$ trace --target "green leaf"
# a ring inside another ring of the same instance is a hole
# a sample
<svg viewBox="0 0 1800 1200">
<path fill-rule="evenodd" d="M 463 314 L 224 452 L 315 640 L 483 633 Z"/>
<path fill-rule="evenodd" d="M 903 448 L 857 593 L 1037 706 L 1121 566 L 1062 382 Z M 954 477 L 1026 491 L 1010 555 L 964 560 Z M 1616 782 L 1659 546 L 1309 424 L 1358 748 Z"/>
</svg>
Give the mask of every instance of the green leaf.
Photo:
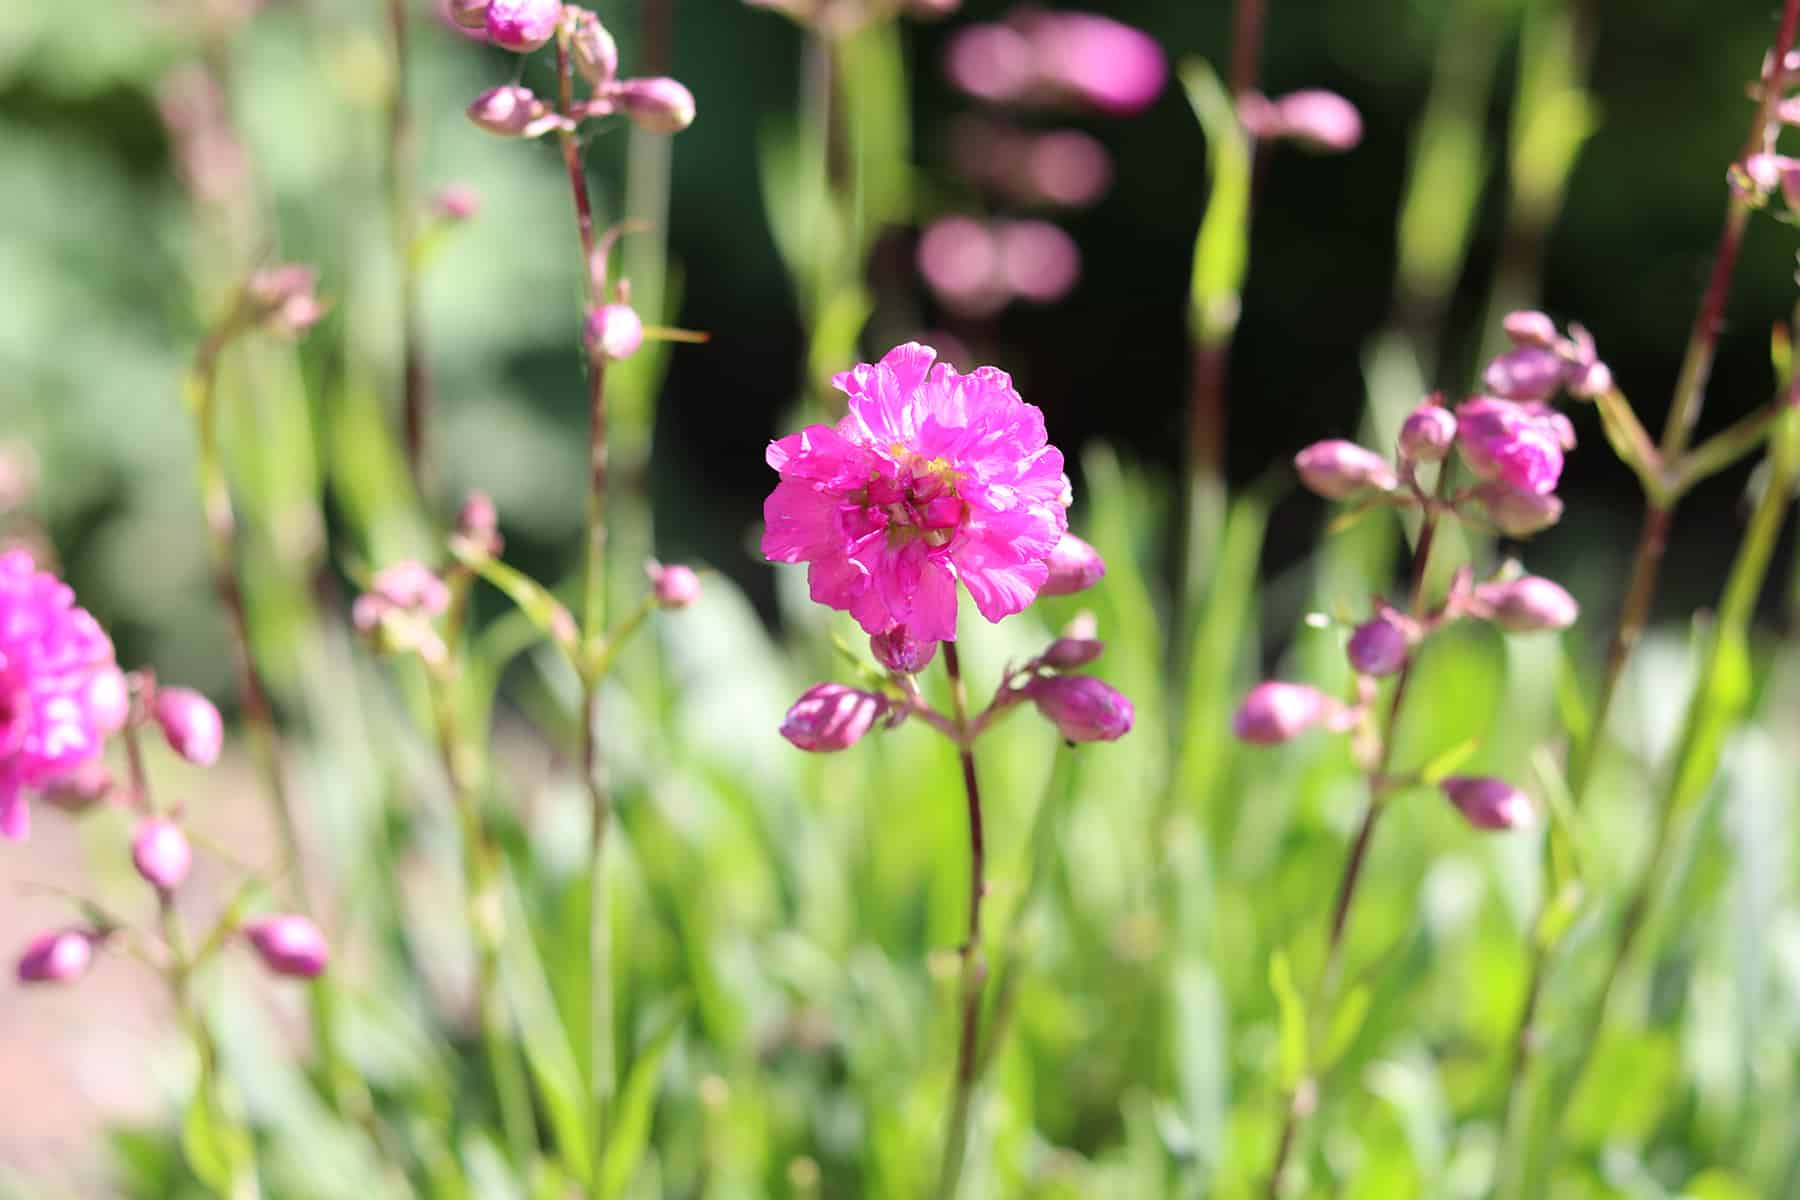
<svg viewBox="0 0 1800 1200">
<path fill-rule="evenodd" d="M 627 1075 L 620 1097 L 611 1134 L 604 1149 L 600 1170 L 601 1194 L 611 1200 L 622 1197 L 637 1171 L 649 1141 L 655 1098 L 664 1059 L 685 1017 L 685 1005 L 678 1005 L 665 1019 L 661 1028 L 652 1035 Z"/>
<path fill-rule="evenodd" d="M 1248 262 L 1251 183 L 1251 154 L 1234 106 L 1213 69 L 1202 60 L 1188 60 L 1179 71 L 1189 101 L 1207 139 L 1209 184 L 1207 207 L 1195 242 L 1189 297 L 1191 326 L 1195 337 L 1206 344 L 1226 341 L 1237 325 L 1241 304 L 1241 290 Z"/>
<path fill-rule="evenodd" d="M 1370 1009 L 1373 997 L 1369 986 L 1358 984 L 1350 989 L 1339 1003 L 1328 1028 L 1318 1066 L 1320 1070 L 1328 1069 L 1352 1044 L 1361 1031 Z"/>
<path fill-rule="evenodd" d="M 201 1181 L 221 1196 L 230 1196 L 241 1165 L 252 1150 L 246 1133 L 221 1121 L 207 1102 L 207 1090 L 198 1085 L 186 1108 L 182 1124 L 182 1149 L 188 1164 Z"/>
<path fill-rule="evenodd" d="M 459 561 L 508 597 L 542 635 L 558 648 L 576 671 L 581 673 L 580 632 L 571 612 L 537 581 L 460 539 L 452 539 L 450 548 Z"/>
<path fill-rule="evenodd" d="M 553 1138 L 567 1170 L 585 1183 L 591 1176 L 590 1112 L 580 1068 L 555 1001 L 535 937 L 529 932 L 516 932 L 501 942 L 501 966 L 508 999 L 515 1016 L 526 1062 L 549 1123 Z M 504 892 L 507 905 L 507 926 L 513 931 L 528 931 L 532 928 L 509 873 Z"/>
<path fill-rule="evenodd" d="M 1298 1085 L 1308 1067 L 1308 1038 L 1305 1004 L 1295 984 L 1290 962 L 1285 951 L 1276 950 L 1270 959 L 1269 981 L 1277 1002 L 1280 1033 L 1279 1077 L 1283 1090 L 1291 1090 Z"/>
</svg>

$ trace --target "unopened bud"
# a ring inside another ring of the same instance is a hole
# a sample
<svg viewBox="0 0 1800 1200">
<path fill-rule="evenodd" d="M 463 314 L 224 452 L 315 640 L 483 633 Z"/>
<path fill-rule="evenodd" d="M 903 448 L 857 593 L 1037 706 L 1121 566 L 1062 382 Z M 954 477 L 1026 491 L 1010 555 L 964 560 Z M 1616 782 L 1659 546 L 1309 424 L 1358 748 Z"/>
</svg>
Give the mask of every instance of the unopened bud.
<svg viewBox="0 0 1800 1200">
<path fill-rule="evenodd" d="M 594 89 L 603 91 L 615 81 L 619 59 L 616 41 L 592 12 L 583 11 L 578 14 L 571 44 L 571 49 L 575 66 Z"/>
<path fill-rule="evenodd" d="M 457 222 L 468 220 L 478 212 L 480 207 L 480 193 L 473 187 L 465 184 L 454 183 L 443 186 L 432 198 L 429 206 L 432 214 L 446 221 Z"/>
<path fill-rule="evenodd" d="M 533 138 L 561 127 L 565 120 L 526 88 L 518 85 L 509 85 L 489 89 L 478 96 L 468 107 L 467 114 L 474 123 L 488 132 L 505 137 Z"/>
<path fill-rule="evenodd" d="M 1025 690 L 1040 712 L 1056 726 L 1063 738 L 1072 743 L 1115 740 L 1131 730 L 1135 716 L 1134 707 L 1128 698 L 1102 681 L 1091 676 L 1058 675 L 1036 678 Z"/>
<path fill-rule="evenodd" d="M 279 264 L 254 271 L 245 285 L 245 294 L 252 308 L 256 321 L 269 331 L 284 336 L 295 336 L 318 322 L 324 315 L 325 307 L 316 294 L 316 269 L 305 264 Z"/>
<path fill-rule="evenodd" d="M 1091 638 L 1063 636 L 1055 640 L 1039 659 L 1044 665 L 1056 670 L 1070 670 L 1090 663 L 1098 659 L 1104 651 L 1104 642 Z"/>
<path fill-rule="evenodd" d="M 1307 89 L 1285 95 L 1274 101 L 1272 107 L 1282 135 L 1294 139 L 1306 147 L 1320 152 L 1339 153 L 1353 149 L 1362 139 L 1363 121 L 1355 105 L 1340 95 L 1323 89 Z"/>
<path fill-rule="evenodd" d="M 695 99 L 689 89 L 674 79 L 665 77 L 618 80 L 605 90 L 605 95 L 639 127 L 647 132 L 669 134 L 680 132 L 691 125 L 696 115 Z"/>
<path fill-rule="evenodd" d="M 1516 346 L 1543 349 L 1553 349 L 1558 339 L 1557 327 L 1552 319 L 1544 312 L 1529 310 L 1519 310 L 1508 314 L 1503 320 L 1503 329 L 1506 335 Z"/>
<path fill-rule="evenodd" d="M 1475 607 L 1508 632 L 1560 631 L 1573 625 L 1579 616 L 1579 604 L 1564 588 L 1549 579 L 1535 576 L 1524 576 L 1519 578 L 1477 585 L 1473 596 Z"/>
<path fill-rule="evenodd" d="M 329 960 L 329 947 L 323 934 L 311 920 L 298 914 L 279 914 L 256 919 L 244 925 L 241 929 L 268 969 L 279 975 L 302 978 L 314 978 L 323 972 Z"/>
<path fill-rule="evenodd" d="M 1483 376 L 1484 387 L 1492 395 L 1517 402 L 1536 403 L 1548 400 L 1563 386 L 1567 376 L 1567 363 L 1552 350 L 1531 346 L 1521 346 L 1498 356 L 1488 364 Z"/>
<path fill-rule="evenodd" d="M 702 584 L 696 572 L 684 565 L 666 565 L 651 559 L 646 568 L 653 595 L 658 606 L 664 609 L 682 609 L 690 606 L 698 600 L 701 594 Z"/>
<path fill-rule="evenodd" d="M 166 818 L 150 817 L 141 822 L 134 836 L 132 847 L 133 862 L 141 877 L 161 891 L 176 889 L 186 878 L 192 865 L 192 851 L 188 839 L 178 824 Z"/>
<path fill-rule="evenodd" d="M 1289 741 L 1324 721 L 1334 703 L 1321 691 L 1308 685 L 1266 681 L 1253 688 L 1243 701 L 1233 718 L 1232 729 L 1236 738 L 1253 744 L 1272 745 Z"/>
<path fill-rule="evenodd" d="M 1457 425 L 1455 417 L 1448 409 L 1427 401 L 1413 410 L 1404 421 L 1397 439 L 1398 452 L 1402 458 L 1419 463 L 1435 463 L 1445 458 L 1454 442 Z"/>
<path fill-rule="evenodd" d="M 458 536 L 491 556 L 498 555 L 503 547 L 503 539 L 499 531 L 497 509 L 491 497 L 484 491 L 474 490 L 467 495 L 458 511 L 455 528 Z"/>
<path fill-rule="evenodd" d="M 807 690 L 788 711 L 780 728 L 781 735 L 801 750 L 823 752 L 842 750 L 854 744 L 867 734 L 876 722 L 887 710 L 888 702 L 883 696 L 835 683 L 820 683 Z"/>
<path fill-rule="evenodd" d="M 561 0 L 491 0 L 486 7 L 484 21 L 489 40 L 503 48 L 522 53 L 533 52 L 545 45 L 555 34 L 562 12 Z"/>
<path fill-rule="evenodd" d="M 1529 799 L 1522 791 L 1500 779 L 1488 777 L 1451 777 L 1442 781 L 1441 788 L 1446 796 L 1472 826 L 1486 830 L 1508 830 L 1529 827 L 1535 821 L 1535 812 Z"/>
<path fill-rule="evenodd" d="M 1478 494 L 1488 519 L 1496 528 L 1509 537 L 1520 538 L 1532 535 L 1557 523 L 1564 512 L 1563 502 L 1553 494 L 1540 494 L 1522 490 L 1499 481 L 1482 487 Z"/>
<path fill-rule="evenodd" d="M 1396 622 L 1385 616 L 1378 616 L 1357 627 L 1348 640 L 1346 653 L 1353 670 L 1363 675 L 1382 677 L 1394 674 L 1405 664 L 1410 644 L 1406 634 Z"/>
<path fill-rule="evenodd" d="M 589 313 L 584 327 L 583 338 L 591 358 L 597 362 L 619 361 L 631 357 L 641 346 L 644 339 L 644 328 L 640 317 L 630 305 L 616 302 L 600 306 Z"/>
<path fill-rule="evenodd" d="M 914 638 L 906 625 L 897 625 L 883 632 L 871 635 L 870 644 L 872 654 L 887 669 L 905 675 L 914 675 L 924 670 L 935 657 L 939 645 L 935 640 Z"/>
<path fill-rule="evenodd" d="M 97 935 L 92 931 L 80 927 L 42 933 L 29 943 L 16 966 L 17 979 L 22 983 L 66 983 L 76 981 L 86 973 L 92 963 Z"/>
<path fill-rule="evenodd" d="M 157 689 L 152 713 L 170 747 L 184 759 L 199 766 L 211 766 L 217 762 L 223 747 L 223 725 L 219 711 L 206 697 L 191 689 L 177 687 Z"/>
<path fill-rule="evenodd" d="M 1091 610 L 1081 610 L 1061 629 L 1060 636 L 1064 638 L 1091 640 L 1098 636 L 1098 619 Z"/>
<path fill-rule="evenodd" d="M 1392 467 L 1380 456 L 1354 443 L 1339 439 L 1331 439 L 1312 444 L 1296 454 L 1295 465 L 1304 484 L 1315 493 L 1328 499 L 1342 500 L 1366 490 L 1390 491 L 1398 486 L 1398 478 Z"/>
<path fill-rule="evenodd" d="M 1055 596 L 1072 594 L 1092 588 L 1106 573 L 1105 561 L 1094 547 L 1072 533 L 1064 532 L 1046 561 L 1049 571 L 1046 581 L 1039 591 L 1040 595 Z"/>
</svg>

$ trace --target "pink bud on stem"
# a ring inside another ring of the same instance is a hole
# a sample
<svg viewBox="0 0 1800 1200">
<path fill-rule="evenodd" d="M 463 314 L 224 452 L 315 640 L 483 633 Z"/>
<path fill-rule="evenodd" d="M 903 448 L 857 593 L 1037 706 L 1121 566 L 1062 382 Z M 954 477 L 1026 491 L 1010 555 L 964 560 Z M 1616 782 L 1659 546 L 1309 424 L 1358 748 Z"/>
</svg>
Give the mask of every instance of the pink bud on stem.
<svg viewBox="0 0 1800 1200">
<path fill-rule="evenodd" d="M 323 972 L 329 960 L 329 947 L 323 934 L 311 920 L 298 914 L 278 914 L 256 919 L 242 926 L 242 931 L 269 970 L 279 975 L 300 978 L 314 978 Z"/>
<path fill-rule="evenodd" d="M 685 565 L 667 565 L 651 560 L 646 567 L 653 597 L 660 608 L 671 610 L 687 608 L 697 601 L 701 595 L 702 585 L 697 573 Z"/>
<path fill-rule="evenodd" d="M 1038 595 L 1057 596 L 1078 593 L 1092 587 L 1104 577 L 1106 570 L 1105 562 L 1094 547 L 1072 533 L 1064 532 L 1046 561 L 1050 574 Z"/>
<path fill-rule="evenodd" d="M 1386 460 L 1365 448 L 1341 439 L 1330 439 L 1309 445 L 1296 455 L 1295 466 L 1305 486 L 1322 497 L 1333 500 L 1343 500 L 1364 491 L 1393 491 L 1398 485 L 1398 476 Z"/>
<path fill-rule="evenodd" d="M 1134 722 L 1134 706 L 1128 698 L 1102 681 L 1090 676 L 1057 675 L 1035 678 L 1025 690 L 1041 713 L 1055 725 L 1063 738 L 1072 743 L 1115 740 L 1129 732 Z"/>
<path fill-rule="evenodd" d="M 191 688 L 158 688 L 153 707 L 153 715 L 170 747 L 184 759 L 199 766 L 212 766 L 217 762 L 222 750 L 224 733 L 220 713 L 210 700 Z"/>
<path fill-rule="evenodd" d="M 835 683 L 820 683 L 807 690 L 788 711 L 780 728 L 781 735 L 801 750 L 827 752 L 845 749 L 862 739 L 887 710 L 889 701 L 883 696 Z"/>
<path fill-rule="evenodd" d="M 1529 827 L 1535 820 L 1535 812 L 1529 799 L 1523 792 L 1502 780 L 1488 777 L 1451 777 L 1442 781 L 1441 788 L 1445 795 L 1471 825 L 1478 829 L 1499 831 Z"/>
<path fill-rule="evenodd" d="M 935 658 L 939 644 L 933 640 L 923 640 L 913 637 L 905 625 L 896 625 L 883 632 L 870 636 L 870 647 L 874 657 L 887 669 L 905 675 L 915 675 L 923 671 Z"/>
<path fill-rule="evenodd" d="M 188 839 L 178 824 L 164 817 L 149 817 L 139 824 L 132 845 L 133 862 L 140 875 L 153 886 L 162 891 L 170 891 L 178 887 L 188 876 L 192 863 L 192 852 Z"/>
<path fill-rule="evenodd" d="M 31 941 L 17 963 L 16 974 L 20 983 L 71 983 L 85 975 L 91 965 L 98 936 L 95 932 L 80 927 L 41 933 Z"/>
</svg>

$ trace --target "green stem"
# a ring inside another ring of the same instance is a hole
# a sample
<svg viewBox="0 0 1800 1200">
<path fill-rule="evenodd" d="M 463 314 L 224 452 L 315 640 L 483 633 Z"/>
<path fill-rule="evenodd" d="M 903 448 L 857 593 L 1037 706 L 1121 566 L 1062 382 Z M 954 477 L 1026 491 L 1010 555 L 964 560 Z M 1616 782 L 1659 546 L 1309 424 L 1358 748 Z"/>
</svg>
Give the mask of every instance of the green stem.
<svg viewBox="0 0 1800 1200">
<path fill-rule="evenodd" d="M 386 0 L 393 55 L 393 76 L 387 116 L 387 175 L 392 233 L 400 271 L 402 358 L 402 412 L 404 453 L 417 491 L 428 499 L 431 482 L 428 440 L 430 382 L 424 354 L 422 324 L 419 302 L 419 255 L 415 185 L 416 155 L 413 121 L 407 90 L 410 72 L 410 32 L 407 0 Z"/>
<path fill-rule="evenodd" d="M 980 1009 L 986 966 L 980 945 L 982 901 L 986 893 L 983 812 L 973 752 L 966 736 L 969 724 L 967 694 L 955 642 L 942 643 L 951 688 L 954 718 L 959 735 L 958 750 L 967 806 L 970 856 L 969 917 L 964 941 L 960 948 L 960 1032 L 952 1105 L 947 1122 L 939 1180 L 935 1194 L 938 1200 L 949 1200 L 956 1195 L 966 1152 L 974 1089 L 978 1074 L 977 1052 L 980 1041 Z"/>
</svg>

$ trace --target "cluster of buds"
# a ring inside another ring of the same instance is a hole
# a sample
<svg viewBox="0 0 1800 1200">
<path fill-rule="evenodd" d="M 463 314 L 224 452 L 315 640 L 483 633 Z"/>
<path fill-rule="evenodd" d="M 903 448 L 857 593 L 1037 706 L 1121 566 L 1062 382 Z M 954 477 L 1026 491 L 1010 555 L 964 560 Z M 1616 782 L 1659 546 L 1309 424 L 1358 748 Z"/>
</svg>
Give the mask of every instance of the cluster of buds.
<svg viewBox="0 0 1800 1200">
<path fill-rule="evenodd" d="M 244 288 L 243 299 L 244 312 L 249 323 L 281 336 L 294 338 L 318 322 L 328 309 L 317 293 L 317 270 L 309 265 L 285 263 L 261 268 L 251 274 Z"/>
<path fill-rule="evenodd" d="M 493 88 L 481 94 L 468 108 L 468 116 L 480 127 L 499 136 L 533 138 L 550 132 L 572 129 L 583 120 L 622 114 L 646 132 L 667 134 L 682 131 L 693 122 L 696 110 L 693 94 L 681 83 L 669 77 L 618 78 L 619 56 L 616 41 L 592 12 L 554 0 L 451 0 L 451 16 L 460 26 L 482 31 L 491 43 L 522 54 L 531 54 L 559 36 L 566 41 L 571 64 L 587 84 L 590 94 L 562 113 L 527 88 L 515 84 Z"/>
<path fill-rule="evenodd" d="M 194 863 L 193 846 L 183 826 L 180 806 L 163 810 L 154 804 L 135 749 L 139 735 L 154 725 L 171 751 L 194 766 L 211 767 L 219 761 L 224 743 L 224 723 L 217 707 L 204 695 L 189 688 L 160 686 L 150 671 L 139 671 L 129 677 L 128 711 L 120 727 L 133 746 L 134 769 L 129 784 L 120 784 L 101 763 L 90 763 L 45 794 L 64 810 L 82 811 L 110 798 L 138 814 L 129 852 L 135 869 L 166 904 L 189 877 Z M 87 924 L 48 931 L 32 939 L 16 964 L 16 978 L 25 983 L 74 982 L 87 973 L 96 955 L 119 927 L 96 918 Z M 303 916 L 284 914 L 251 920 L 238 929 L 268 968 L 277 974 L 310 977 L 323 971 L 328 957 L 324 936 Z M 269 930 L 283 931 L 272 943 Z"/>
<path fill-rule="evenodd" d="M 352 605 L 352 623 L 359 632 L 371 638 L 377 648 L 386 653 L 418 654 L 427 664 L 442 665 L 449 654 L 435 623 L 451 606 L 450 588 L 436 572 L 418 560 L 407 559 L 377 570 L 367 591 L 358 596 Z"/>
<path fill-rule="evenodd" d="M 1350 101 L 1333 92 L 1321 89 L 1303 89 L 1272 99 L 1255 92 L 1247 92 L 1237 98 L 1237 111 L 1244 130 L 1261 142 L 1291 141 L 1304 148 L 1323 153 L 1343 153 L 1355 148 L 1361 141 L 1363 125 L 1359 111 Z"/>
<path fill-rule="evenodd" d="M 1418 645 L 1442 627 L 1459 619 L 1487 620 L 1509 633 L 1560 631 L 1571 627 L 1580 613 L 1575 599 L 1551 579 L 1508 572 L 1478 585 L 1466 568 L 1455 577 L 1446 601 L 1434 611 L 1416 619 L 1378 600 L 1372 617 L 1352 627 L 1344 648 L 1354 679 L 1352 699 L 1340 700 L 1311 685 L 1267 680 L 1250 690 L 1232 718 L 1232 733 L 1246 743 L 1268 746 L 1284 743 L 1315 729 L 1351 734 L 1359 761 L 1371 770 L 1380 759 L 1380 749 L 1373 723 L 1380 680 L 1401 673 Z M 1482 828 L 1510 828 L 1528 819 L 1531 808 L 1520 793 L 1496 779 L 1448 779 L 1441 787 L 1472 824 Z"/>
<path fill-rule="evenodd" d="M 909 717 L 921 719 L 959 744 L 968 745 L 1012 708 L 1030 701 L 1069 744 L 1115 740 L 1131 730 L 1135 715 L 1132 701 L 1099 679 L 1074 672 L 1095 662 L 1105 651 L 1090 614 L 1082 614 L 1038 656 L 1003 672 L 1002 682 L 988 706 L 963 725 L 933 708 L 921 693 L 916 678 L 937 657 L 938 643 L 913 637 L 903 625 L 870 636 L 871 653 L 884 671 L 867 671 L 868 688 L 828 682 L 813 685 L 790 707 L 779 732 L 799 749 L 818 752 L 847 749 L 877 727 L 893 728 Z M 1039 595 L 1071 595 L 1094 585 L 1104 576 L 1105 566 L 1097 551 L 1073 534 L 1064 534 L 1049 562 L 1050 576 Z"/>
</svg>

